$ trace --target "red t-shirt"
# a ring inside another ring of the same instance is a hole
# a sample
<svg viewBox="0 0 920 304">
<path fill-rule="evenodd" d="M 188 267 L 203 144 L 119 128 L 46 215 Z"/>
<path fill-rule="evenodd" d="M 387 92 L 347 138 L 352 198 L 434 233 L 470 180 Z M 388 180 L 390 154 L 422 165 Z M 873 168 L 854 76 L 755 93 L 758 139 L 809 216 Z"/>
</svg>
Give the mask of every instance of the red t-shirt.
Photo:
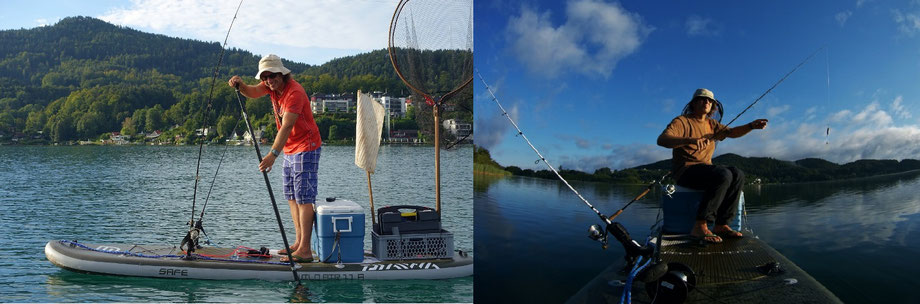
<svg viewBox="0 0 920 304">
<path fill-rule="evenodd" d="M 291 112 L 299 114 L 282 151 L 286 154 L 291 154 L 315 150 L 320 147 L 322 143 L 319 131 L 313 116 L 309 99 L 301 85 L 292 78 L 285 85 L 284 90 L 280 96 L 271 90 L 268 90 L 276 114 L 275 118 L 278 129 L 282 128 L 280 118 L 284 116 L 284 113 Z"/>
</svg>

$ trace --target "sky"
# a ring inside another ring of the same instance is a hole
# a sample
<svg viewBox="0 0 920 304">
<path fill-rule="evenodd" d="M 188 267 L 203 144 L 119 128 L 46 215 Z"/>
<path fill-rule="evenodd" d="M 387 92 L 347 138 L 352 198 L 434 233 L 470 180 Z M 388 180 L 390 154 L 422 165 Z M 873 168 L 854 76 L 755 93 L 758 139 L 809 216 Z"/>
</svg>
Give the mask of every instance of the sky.
<svg viewBox="0 0 920 304">
<path fill-rule="evenodd" d="M 671 158 L 671 150 L 656 145 L 656 139 L 670 121 L 677 116 L 697 88 L 709 88 L 726 108 L 722 124 L 726 124 L 803 60 L 814 56 L 729 126 L 739 126 L 760 118 L 769 119 L 768 128 L 719 143 L 715 154 L 733 153 L 748 157 L 766 157 L 791 161 L 807 158 L 822 158 L 840 164 L 862 159 L 920 159 L 920 1 L 847 0 L 843 1 L 621 1 L 597 0 L 520 1 L 475 1 L 475 69 L 482 74 L 475 79 L 475 143 L 487 149 L 500 165 L 536 169 L 546 168 L 502 113 L 484 85 L 483 80 L 524 133 L 553 166 L 590 172 L 600 168 L 623 169 Z"/>
<path fill-rule="evenodd" d="M 304 0 L 250 1 L 243 2 L 228 41 L 228 47 L 247 50 L 259 56 L 274 53 L 285 59 L 318 66 L 333 59 L 386 48 L 388 39 L 388 28 L 398 0 Z M 176 37 L 223 43 L 228 28 L 240 1 L 230 0 L 106 0 L 80 1 L 58 0 L 50 1 L 41 0 L 37 1 L 0 1 L 0 30 L 27 28 L 52 25 L 63 18 L 73 16 L 88 16 L 142 31 Z"/>
</svg>

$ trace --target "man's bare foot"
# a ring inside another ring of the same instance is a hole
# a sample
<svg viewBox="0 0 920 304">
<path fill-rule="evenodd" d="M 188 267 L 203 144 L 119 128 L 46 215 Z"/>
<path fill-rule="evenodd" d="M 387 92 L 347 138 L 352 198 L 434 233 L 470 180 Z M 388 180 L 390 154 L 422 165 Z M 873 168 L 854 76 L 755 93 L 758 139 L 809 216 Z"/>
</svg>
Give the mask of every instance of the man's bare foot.
<svg viewBox="0 0 920 304">
<path fill-rule="evenodd" d="M 691 238 L 704 241 L 711 243 L 720 243 L 723 241 L 721 237 L 713 233 L 708 228 L 705 221 L 698 221 L 694 226 L 690 234 Z"/>
<path fill-rule="evenodd" d="M 291 246 L 288 248 L 292 250 L 292 252 L 296 252 L 299 248 L 299 244 L 296 243 Z M 288 250 L 282 249 L 278 251 L 279 256 L 280 255 L 287 255 Z"/>
<path fill-rule="evenodd" d="M 713 232 L 717 235 L 728 238 L 739 238 L 744 237 L 742 233 L 731 229 L 728 225 L 717 225 L 713 228 Z"/>
</svg>

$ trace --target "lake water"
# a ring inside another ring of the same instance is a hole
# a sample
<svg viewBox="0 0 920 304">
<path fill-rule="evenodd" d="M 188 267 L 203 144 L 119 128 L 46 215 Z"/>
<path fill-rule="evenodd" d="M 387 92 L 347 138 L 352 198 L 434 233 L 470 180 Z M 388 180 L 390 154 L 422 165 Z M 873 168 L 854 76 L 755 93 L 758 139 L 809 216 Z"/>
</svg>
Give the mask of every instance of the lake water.
<svg viewBox="0 0 920 304">
<path fill-rule="evenodd" d="M 745 192 L 748 214 L 748 224 L 759 237 L 806 271 L 846 303 L 915 303 L 920 296 L 920 261 L 920 171 L 904 174 L 838 182 L 780 185 L 746 186 Z M 589 225 L 601 223 L 599 217 L 559 181 L 516 177 L 500 178 L 476 175 L 474 186 L 475 224 L 476 302 L 493 303 L 559 303 L 567 299 L 602 270 L 623 257 L 623 249 L 613 240 L 608 250 L 602 250 L 600 244 L 587 238 Z M 573 182 L 574 187 L 603 213 L 610 215 L 641 192 L 646 187 Z M 636 240 L 644 241 L 658 214 L 657 198 L 661 195 L 656 191 L 631 206 L 618 218 Z"/>
<path fill-rule="evenodd" d="M 305 282 L 307 293 L 294 293 L 294 282 L 179 280 L 123 277 L 75 273 L 58 268 L 46 260 L 43 249 L 46 241 L 63 239 L 102 243 L 111 242 L 162 245 L 178 245 L 185 233 L 191 212 L 195 167 L 199 149 L 195 146 L 0 146 L 0 277 L 0 302 L 285 302 L 292 301 L 331 302 L 473 302 L 473 277 L 443 280 L 363 281 L 337 281 Z M 273 210 L 252 147 L 205 146 L 196 215 L 200 212 L 219 159 L 227 151 L 212 191 L 203 223 L 210 238 L 216 245 L 281 248 L 282 242 Z M 372 176 L 375 206 L 406 204 L 434 207 L 434 151 L 432 147 L 385 146 L 380 149 L 376 174 Z M 468 146 L 441 152 L 442 211 L 444 228 L 454 233 L 456 250 L 473 251 L 472 148 Z M 354 146 L 324 146 L 320 160 L 318 197 L 332 196 L 353 200 L 364 206 L 367 215 L 369 206 L 365 171 L 354 165 Z M 294 236 L 289 210 L 281 192 L 280 162 L 276 162 L 270 178 L 289 240 Z M 365 248 L 370 250 L 370 234 L 365 234 Z M 369 215 L 365 226 L 371 226 Z"/>
</svg>

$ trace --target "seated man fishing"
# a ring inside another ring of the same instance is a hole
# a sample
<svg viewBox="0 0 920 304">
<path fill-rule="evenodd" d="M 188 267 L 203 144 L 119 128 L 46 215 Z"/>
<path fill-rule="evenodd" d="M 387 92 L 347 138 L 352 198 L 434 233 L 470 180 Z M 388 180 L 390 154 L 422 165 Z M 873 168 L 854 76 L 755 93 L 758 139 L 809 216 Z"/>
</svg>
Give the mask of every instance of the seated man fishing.
<svg viewBox="0 0 920 304">
<path fill-rule="evenodd" d="M 672 149 L 672 176 L 680 186 L 705 191 L 697 212 L 695 223 L 690 234 L 693 238 L 712 243 L 720 243 L 724 238 L 741 238 L 743 233 L 731 229 L 728 224 L 734 214 L 736 214 L 744 180 L 744 173 L 737 168 L 729 166 L 712 165 L 712 158 L 717 142 L 728 138 L 737 138 L 745 135 L 754 129 L 764 129 L 767 124 L 767 119 L 757 119 L 745 125 L 731 128 L 720 123 L 723 108 L 710 90 L 702 88 L 696 90 L 691 100 L 685 107 L 681 115 L 673 119 L 657 139 L 657 144 L 663 147 Z M 708 227 L 709 222 L 715 223 L 711 231 Z M 712 117 L 718 114 L 718 120 Z"/>
</svg>

